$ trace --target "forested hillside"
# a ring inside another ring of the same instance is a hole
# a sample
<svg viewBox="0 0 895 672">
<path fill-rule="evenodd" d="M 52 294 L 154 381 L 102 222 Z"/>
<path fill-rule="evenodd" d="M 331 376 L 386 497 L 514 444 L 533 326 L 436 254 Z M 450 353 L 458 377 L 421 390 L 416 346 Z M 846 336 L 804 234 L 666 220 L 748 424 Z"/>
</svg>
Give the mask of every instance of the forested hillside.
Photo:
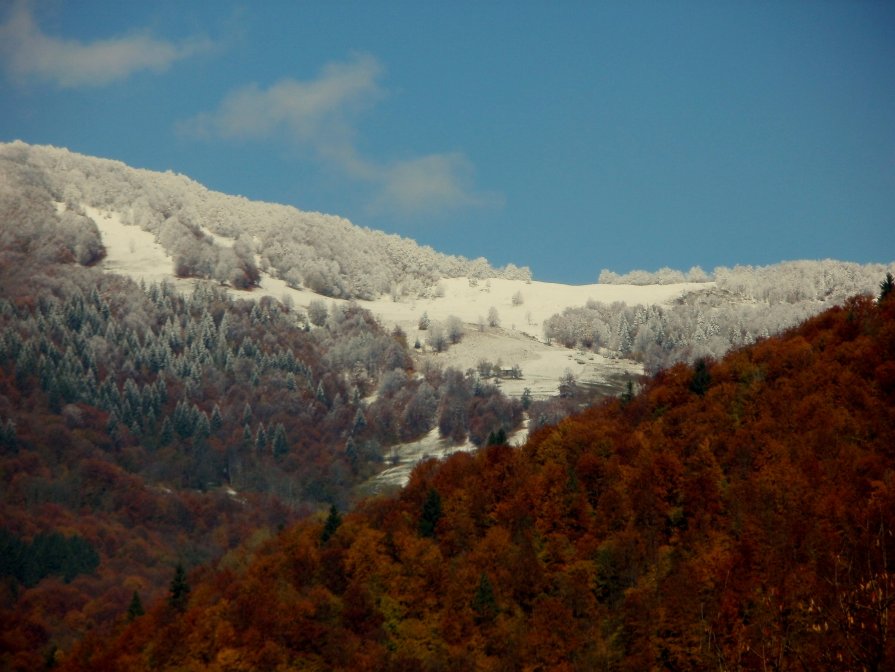
<svg viewBox="0 0 895 672">
<path fill-rule="evenodd" d="M 895 665 L 895 643 L 890 628 L 895 606 L 895 308 L 889 280 L 886 299 L 854 298 L 786 333 L 733 352 L 721 360 L 674 366 L 652 379 L 640 394 L 609 402 L 535 433 L 521 450 L 499 445 L 420 466 L 398 498 L 369 501 L 351 513 L 300 523 L 171 585 L 168 597 L 111 633 L 96 633 L 61 662 L 64 670 L 172 670 L 325 669 L 348 670 L 886 670 Z"/>
<path fill-rule="evenodd" d="M 232 548 L 332 506 L 345 510 L 353 503 L 355 487 L 383 468 L 389 445 L 421 437 L 435 427 L 454 440 L 481 443 L 492 433 L 511 430 L 521 422 L 521 403 L 504 398 L 494 386 L 453 370 L 431 366 L 423 373 L 415 372 L 403 332 L 384 329 L 369 313 L 350 303 L 323 309 L 312 326 L 305 315 L 269 298 L 237 301 L 216 284 L 199 285 L 190 295 L 180 295 L 167 284 L 143 286 L 88 266 L 104 252 L 90 219 L 60 217 L 50 203 L 30 208 L 22 184 L 12 184 L 0 201 L 0 660 L 0 669 L 34 670 L 88 632 L 109 626 L 136 604 L 151 603 L 162 595 L 179 565 L 188 568 L 219 559 Z"/>
<path fill-rule="evenodd" d="M 893 603 L 895 300 L 863 297 L 887 269 L 836 262 L 799 262 L 762 269 L 716 269 L 711 282 L 672 305 L 588 304 L 547 321 L 545 334 L 564 345 L 613 351 L 642 361 L 660 374 L 642 390 L 536 432 L 521 450 L 497 444 L 523 420 L 522 402 L 501 395 L 488 360 L 458 372 L 425 358 L 416 370 L 404 330 L 384 326 L 354 301 L 310 301 L 307 312 L 251 291 L 264 270 L 296 286 L 342 299 L 436 295 L 437 279 L 453 276 L 529 278 L 526 270 L 440 255 L 411 241 L 355 227 L 343 219 L 213 193 L 179 175 L 152 173 L 58 149 L 11 143 L 0 150 L 0 669 L 313 669 L 883 669 L 894 662 L 889 626 Z M 209 280 L 183 295 L 166 283 L 138 284 L 95 267 L 107 254 L 93 215 L 112 212 L 152 233 L 173 257 L 175 274 Z M 357 502 L 360 487 L 385 467 L 391 447 L 436 430 L 449 441 L 484 446 L 481 452 L 423 464 L 397 498 Z M 533 402 L 531 428 L 557 419 L 578 403 L 571 398 Z M 836 302 L 842 305 L 777 338 L 772 335 Z M 558 392 L 576 385 L 569 373 Z M 434 351 L 438 328 L 425 339 Z M 687 278 L 709 281 L 695 268 Z"/>
<path fill-rule="evenodd" d="M 177 275 L 213 279 L 239 287 L 250 287 L 258 281 L 257 254 L 262 268 L 292 285 L 333 297 L 370 299 L 385 293 L 411 297 L 433 291 L 438 279 L 448 276 L 530 278 L 530 271 L 510 265 L 498 271 L 481 258 L 474 260 L 441 254 L 406 238 L 356 226 L 342 218 L 213 192 L 182 175 L 131 168 L 121 162 L 79 155 L 65 149 L 14 142 L 0 145 L 0 199 L 24 215 L 18 225 L 29 228 L 43 225 L 47 212 L 62 207 L 60 216 L 87 228 L 91 221 L 83 215 L 83 206 L 119 213 L 124 221 L 152 233 L 173 259 Z"/>
</svg>

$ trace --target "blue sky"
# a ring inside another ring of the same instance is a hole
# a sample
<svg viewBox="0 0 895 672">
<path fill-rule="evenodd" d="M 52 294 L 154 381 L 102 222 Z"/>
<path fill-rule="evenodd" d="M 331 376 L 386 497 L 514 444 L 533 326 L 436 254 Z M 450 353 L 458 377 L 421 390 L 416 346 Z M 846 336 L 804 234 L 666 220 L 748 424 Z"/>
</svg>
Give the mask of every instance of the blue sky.
<svg viewBox="0 0 895 672">
<path fill-rule="evenodd" d="M 142 167 L 183 173 L 216 190 L 341 215 L 360 225 L 406 235 L 444 252 L 531 267 L 537 280 L 592 283 L 602 268 L 616 270 L 773 263 L 788 259 L 819 258 L 887 262 L 895 258 L 895 8 L 892 2 L 401 2 L 393 1 L 236 2 L 47 0 L 0 2 L 0 139 L 56 145 Z"/>
</svg>

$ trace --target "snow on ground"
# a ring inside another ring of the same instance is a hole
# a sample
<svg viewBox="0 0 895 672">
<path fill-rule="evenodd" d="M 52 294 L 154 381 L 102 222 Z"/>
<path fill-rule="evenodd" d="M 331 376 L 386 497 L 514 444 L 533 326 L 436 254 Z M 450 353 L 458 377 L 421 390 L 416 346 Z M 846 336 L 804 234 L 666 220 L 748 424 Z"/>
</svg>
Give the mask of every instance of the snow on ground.
<svg viewBox="0 0 895 672">
<path fill-rule="evenodd" d="M 638 374 L 643 371 L 639 364 L 630 360 L 612 359 L 590 352 L 576 351 L 543 342 L 543 324 L 549 317 L 569 307 L 584 306 L 590 299 L 606 303 L 620 301 L 630 305 L 666 303 L 693 289 L 705 289 L 714 283 L 637 286 L 598 284 L 576 286 L 545 282 L 497 279 L 472 281 L 466 277 L 441 280 L 438 296 L 395 301 L 388 296 L 372 301 L 358 301 L 359 305 L 371 311 L 387 329 L 397 325 L 406 332 L 411 347 L 417 339 L 421 345 L 418 360 L 428 359 L 466 371 L 484 359 L 505 368 L 520 367 L 523 377 L 519 380 L 504 379 L 500 383 L 505 393 L 517 397 L 528 387 L 536 399 L 556 394 L 560 377 L 569 370 L 580 383 L 600 384 L 627 374 Z M 168 281 L 181 291 L 188 292 L 196 284 L 196 280 L 176 278 L 173 273 L 173 260 L 155 240 L 153 234 L 122 222 L 120 214 L 83 206 L 85 213 L 95 221 L 101 233 L 108 255 L 102 263 L 104 269 L 150 283 Z M 289 288 L 283 280 L 262 274 L 260 287 L 250 291 L 232 291 L 236 297 L 256 299 L 269 294 L 278 300 L 289 298 L 296 307 L 306 309 L 312 300 L 322 300 L 329 306 L 346 301 L 322 297 L 307 290 Z M 419 319 L 424 312 L 433 323 L 443 322 L 450 316 L 456 316 L 465 324 L 464 340 L 442 353 L 434 353 L 426 344 L 427 332 L 418 330 Z M 491 308 L 497 310 L 499 327 L 486 326 Z M 232 245 L 232 240 L 216 234 L 215 239 L 221 245 Z"/>
<path fill-rule="evenodd" d="M 582 383 L 602 383 L 623 373 L 640 374 L 643 367 L 630 360 L 615 360 L 590 352 L 578 352 L 544 342 L 543 325 L 548 318 L 566 308 L 584 306 L 589 299 L 607 303 L 622 301 L 630 305 L 666 303 L 695 288 L 705 289 L 709 283 L 643 286 L 593 284 L 577 286 L 531 281 L 493 279 L 472 284 L 467 277 L 441 280 L 442 296 L 395 301 L 388 297 L 357 303 L 373 313 L 388 328 L 398 325 L 406 332 L 411 346 L 418 340 L 422 346 L 419 358 L 427 358 L 464 371 L 485 360 L 509 369 L 517 364 L 523 372 L 522 380 L 504 380 L 500 383 L 507 394 L 519 396 L 527 386 L 536 398 L 556 395 L 560 377 L 568 370 Z M 426 344 L 427 332 L 418 330 L 419 319 L 425 313 L 433 323 L 443 322 L 451 315 L 463 320 L 465 328 L 464 340 L 442 353 L 434 353 Z M 288 295 L 296 306 L 304 308 L 321 297 L 308 291 L 290 289 L 282 280 L 264 276 L 259 292 L 280 299 Z M 486 326 L 491 307 L 497 310 L 501 326 Z M 513 296 L 521 293 L 522 303 L 514 306 Z M 327 304 L 345 303 L 338 300 L 323 298 Z"/>
<path fill-rule="evenodd" d="M 465 371 L 484 359 L 507 369 L 517 365 L 523 372 L 520 380 L 503 379 L 499 383 L 505 394 L 519 397 L 527 387 L 535 398 L 545 398 L 557 394 L 560 377 L 569 371 L 583 384 L 604 384 L 642 373 L 641 365 L 631 360 L 613 359 L 591 352 L 573 350 L 543 342 L 543 322 L 568 307 L 581 307 L 591 299 L 609 304 L 618 300 L 629 305 L 667 303 L 693 289 L 706 289 L 715 283 L 688 283 L 646 286 L 597 284 L 576 286 L 545 282 L 496 279 L 473 281 L 467 278 L 443 279 L 438 296 L 395 301 L 390 297 L 357 303 L 372 312 L 388 330 L 398 325 L 406 332 L 410 346 L 419 339 L 418 365 L 427 359 Z M 153 234 L 122 222 L 120 214 L 84 206 L 84 212 L 96 222 L 108 252 L 102 268 L 147 283 L 169 281 L 180 291 L 190 292 L 198 281 L 174 277 L 172 259 L 155 240 Z M 473 450 L 472 444 L 452 446 L 440 438 L 436 429 L 423 439 L 391 449 L 393 465 L 368 483 L 371 492 L 405 484 L 414 464 L 428 456 L 442 457 L 459 450 Z M 347 301 L 322 297 L 307 290 L 289 288 L 284 281 L 262 273 L 260 287 L 250 291 L 230 290 L 238 298 L 260 298 L 268 295 L 282 301 L 288 299 L 298 308 L 307 309 L 312 300 L 322 300 L 329 306 Z M 464 322 L 465 334 L 461 342 L 438 354 L 426 346 L 427 332 L 418 330 L 419 319 L 425 313 L 434 324 L 454 315 Z M 510 438 L 515 445 L 524 442 L 528 431 L 525 427 Z M 499 327 L 487 326 L 490 309 L 498 311 Z M 233 241 L 215 234 L 215 242 L 232 247 Z"/>
<path fill-rule="evenodd" d="M 156 240 L 153 234 L 136 226 L 124 224 L 119 213 L 99 210 L 90 206 L 82 205 L 85 214 L 95 222 L 100 232 L 107 253 L 100 266 L 107 272 L 128 276 L 137 281 L 144 280 L 147 285 L 156 282 L 167 281 L 182 292 L 190 292 L 195 284 L 194 280 L 177 278 L 173 271 L 173 260 Z"/>
<path fill-rule="evenodd" d="M 364 494 L 379 494 L 387 490 L 406 485 L 411 472 L 418 462 L 433 457 L 441 459 L 457 452 L 466 452 L 475 450 L 475 445 L 468 441 L 462 444 L 453 444 L 441 437 L 437 426 L 425 436 L 416 441 L 392 447 L 387 460 L 393 464 L 369 480 L 364 487 Z"/>
</svg>

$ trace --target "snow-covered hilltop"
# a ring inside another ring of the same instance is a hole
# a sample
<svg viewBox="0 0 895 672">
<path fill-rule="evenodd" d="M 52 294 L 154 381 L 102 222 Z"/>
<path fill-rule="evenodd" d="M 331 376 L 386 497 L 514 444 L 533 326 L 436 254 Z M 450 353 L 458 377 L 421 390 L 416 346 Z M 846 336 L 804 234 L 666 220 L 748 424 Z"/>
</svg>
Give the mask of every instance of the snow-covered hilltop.
<svg viewBox="0 0 895 672">
<path fill-rule="evenodd" d="M 209 278 L 235 285 L 250 286 L 258 280 L 253 256 L 257 254 L 261 269 L 291 285 L 333 297 L 370 299 L 389 292 L 397 297 L 424 295 L 442 278 L 460 277 L 529 279 L 528 269 L 511 266 L 494 270 L 483 257 L 473 260 L 438 253 L 407 238 L 359 227 L 341 217 L 302 211 L 290 206 L 259 202 L 214 192 L 184 176 L 132 168 L 120 162 L 81 155 L 59 148 L 15 142 L 0 145 L 0 171 L 6 191 L 15 190 L 31 202 L 49 200 L 65 204 L 69 212 L 80 214 L 85 206 L 119 214 L 123 222 L 148 231 L 174 261 L 177 275 Z M 216 235 L 234 240 L 230 245 L 214 245 Z"/>
</svg>

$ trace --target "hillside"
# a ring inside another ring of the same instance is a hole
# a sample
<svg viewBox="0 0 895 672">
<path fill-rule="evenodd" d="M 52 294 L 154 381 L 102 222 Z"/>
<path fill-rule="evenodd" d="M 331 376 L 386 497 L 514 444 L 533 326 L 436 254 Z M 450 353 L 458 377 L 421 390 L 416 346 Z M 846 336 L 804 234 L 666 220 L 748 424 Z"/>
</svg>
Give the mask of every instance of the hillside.
<svg viewBox="0 0 895 672">
<path fill-rule="evenodd" d="M 861 296 L 811 319 L 798 328 L 731 353 L 721 361 L 676 366 L 651 379 L 640 394 L 601 405 L 536 433 L 521 450 L 501 445 L 420 466 L 398 498 L 368 501 L 353 513 L 302 522 L 209 568 L 191 573 L 186 583 L 172 583 L 169 597 L 114 633 L 97 633 L 61 663 L 64 670 L 275 669 L 398 670 L 540 669 L 571 670 L 715 669 L 884 670 L 895 664 L 895 642 L 888 631 L 895 605 L 895 299 L 879 302 Z"/>
<path fill-rule="evenodd" d="M 625 425 L 643 400 L 629 401 L 644 369 L 741 347 L 826 308 L 852 287 L 859 294 L 875 288 L 885 267 L 804 261 L 763 269 L 735 268 L 693 282 L 605 283 L 574 287 L 532 280 L 523 269 L 492 270 L 484 261 L 445 257 L 405 239 L 360 229 L 341 219 L 213 193 L 179 175 L 153 173 L 56 149 L 14 143 L 0 147 L 0 544 L 0 669 L 32 670 L 61 658 L 88 632 L 106 635 L 164 597 L 174 575 L 195 578 L 228 567 L 241 576 L 254 552 L 277 553 L 265 540 L 314 541 L 328 509 L 334 546 L 309 549 L 311 630 L 371 646 L 373 668 L 402 667 L 401 657 L 378 657 L 382 646 L 417 651 L 405 629 L 449 613 L 441 602 L 424 615 L 411 604 L 420 591 L 388 597 L 385 589 L 399 575 L 419 583 L 406 553 L 434 553 L 496 601 L 493 623 L 513 628 L 498 635 L 521 646 L 534 603 L 517 601 L 494 564 L 464 565 L 467 550 L 502 519 L 499 507 L 536 507 L 549 501 L 547 484 L 519 483 L 534 494 L 512 505 L 493 501 L 487 456 L 454 457 L 441 473 L 424 465 L 398 499 L 362 504 L 360 514 L 345 514 L 366 494 L 403 485 L 418 460 L 510 440 L 517 445 L 533 440 L 517 453 L 490 450 L 534 478 L 532 451 L 555 431 L 543 428 L 603 397 L 624 394 L 625 408 L 610 405 L 585 417 L 614 417 L 613 447 L 671 416 L 669 400 L 642 411 L 633 430 Z M 526 566 L 547 577 L 553 553 L 582 565 L 591 586 L 604 542 L 621 549 L 624 578 L 610 604 L 594 593 L 596 603 L 608 609 L 648 574 L 635 550 L 590 521 L 571 526 L 591 532 L 581 558 L 517 521 L 489 543 L 524 554 Z M 350 529 L 368 530 L 373 558 L 385 539 L 393 567 L 355 597 L 375 612 L 368 633 L 344 621 L 344 557 Z M 870 338 L 867 364 L 859 365 L 839 331 L 815 347 L 834 346 L 880 405 L 890 372 L 874 348 L 884 341 L 866 298 L 849 303 Z M 468 631 L 432 641 L 406 659 L 453 659 Z M 738 419 L 755 388 L 771 398 L 761 373 L 719 403 Z M 464 648 L 486 668 L 502 658 L 492 634 L 482 631 Z M 630 448 L 623 448 L 612 496 L 629 508 Z M 440 542 L 444 520 L 471 506 L 487 519 L 463 520 L 448 547 Z M 415 585 L 450 589 L 452 609 L 463 607 L 463 588 L 448 586 L 455 577 L 440 574 Z M 690 370 L 677 366 L 649 385 L 645 398 L 683 376 Z M 585 497 L 575 466 L 561 500 Z M 424 543 L 411 540 L 425 499 L 429 519 Z M 624 510 L 612 534 L 641 523 Z M 322 624 L 311 624 L 324 596 L 332 610 Z M 760 341 L 751 357 L 772 358 L 776 348 Z M 315 563 L 331 561 L 335 576 L 323 580 Z M 329 653 L 313 650 L 308 661 L 328 660 Z M 678 447 L 685 474 L 690 447 Z M 607 655 L 619 655 L 605 629 Z M 681 508 L 680 475 L 672 489 Z M 314 521 L 280 534 L 299 520 Z"/>
<path fill-rule="evenodd" d="M 451 444 L 479 446 L 491 435 L 520 427 L 522 403 L 508 399 L 492 384 L 446 366 L 416 372 L 404 332 L 384 329 L 368 311 L 348 302 L 326 309 L 309 326 L 306 315 L 268 297 L 240 300 L 217 284 L 199 283 L 186 294 L 165 283 L 139 284 L 96 267 L 105 247 L 85 256 L 83 242 L 97 233 L 93 220 L 59 221 L 55 208 L 5 208 L 0 223 L 0 614 L 0 669 L 34 670 L 56 649 L 65 650 L 89 631 L 109 627 L 133 600 L 152 602 L 162 595 L 176 566 L 189 568 L 218 559 L 242 543 L 271 535 L 278 528 L 333 505 L 345 510 L 355 502 L 357 488 L 383 469 L 391 448 L 435 433 Z"/>
<path fill-rule="evenodd" d="M 260 202 L 214 192 L 184 176 L 132 168 L 120 162 L 81 155 L 59 148 L 14 142 L 0 145 L 0 171 L 3 200 L 25 200 L 28 207 L 42 210 L 52 206 L 62 209 L 59 215 L 84 220 L 84 208 L 116 213 L 126 225 L 148 232 L 174 262 L 173 271 L 179 276 L 212 279 L 246 289 L 258 283 L 257 261 L 262 269 L 293 287 L 302 287 L 327 296 L 371 299 L 383 294 L 415 297 L 431 291 L 438 279 L 458 276 L 528 278 L 529 272 L 511 265 L 501 270 L 492 269 L 484 258 L 473 260 L 441 254 L 405 238 L 359 227 L 340 217 L 301 211 L 293 207 Z M 215 237 L 232 239 L 228 245 L 215 244 Z"/>
<path fill-rule="evenodd" d="M 459 320 L 465 337 L 434 359 L 466 371 L 485 361 L 502 368 L 519 367 L 525 378 L 505 381 L 507 393 L 519 397 L 527 387 L 537 399 L 556 395 L 560 378 L 567 372 L 580 382 L 618 393 L 629 378 L 704 356 L 719 357 L 729 350 L 790 327 L 854 294 L 873 292 L 878 278 L 890 269 L 880 263 L 863 265 L 832 260 L 788 262 L 766 267 L 717 268 L 708 274 L 695 267 L 686 274 L 664 268 L 654 274 L 636 270 L 621 276 L 604 269 L 597 284 L 574 286 L 534 281 L 527 268 L 492 269 L 484 259 L 471 260 L 440 254 L 408 239 L 358 227 L 341 218 L 214 192 L 181 175 L 134 169 L 120 162 L 80 155 L 64 149 L 15 142 L 0 145 L 0 212 L 16 219 L 19 233 L 50 226 L 71 249 L 74 260 L 149 283 L 166 281 L 180 291 L 190 292 L 198 279 L 213 279 L 241 298 L 271 297 L 307 311 L 311 303 L 325 297 L 329 307 L 357 299 L 389 329 L 396 325 L 409 335 L 415 354 L 431 354 L 432 333 L 416 332 L 424 314 L 441 333 L 450 320 Z"/>
</svg>

